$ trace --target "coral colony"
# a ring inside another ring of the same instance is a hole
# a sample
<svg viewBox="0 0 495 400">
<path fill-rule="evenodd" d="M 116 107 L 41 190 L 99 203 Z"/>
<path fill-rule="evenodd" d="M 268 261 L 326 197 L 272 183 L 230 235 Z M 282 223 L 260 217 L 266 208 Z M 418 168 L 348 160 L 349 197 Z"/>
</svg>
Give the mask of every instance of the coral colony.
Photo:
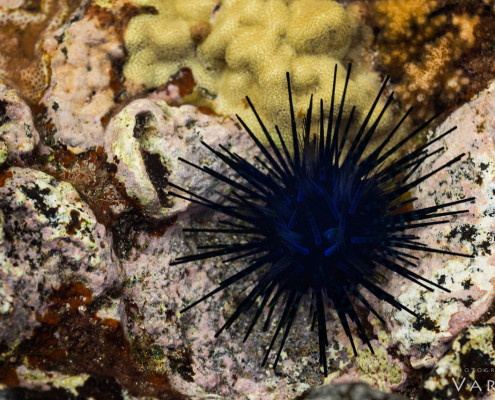
<svg viewBox="0 0 495 400">
<path fill-rule="evenodd" d="M 143 6 L 143 13 L 132 18 L 125 33 L 125 45 L 128 56 L 123 72 L 126 78 L 147 88 L 155 88 L 165 84 L 183 67 L 190 68 L 195 81 L 207 97 L 214 96 L 216 100 L 209 105 L 217 114 L 226 115 L 239 114 L 249 127 L 257 126 L 256 118 L 246 106 L 244 96 L 250 97 L 262 119 L 278 125 L 285 141 L 290 143 L 290 119 L 278 111 L 286 108 L 287 95 L 284 72 L 293 70 L 293 101 L 296 110 L 305 109 L 310 95 L 330 101 L 328 89 L 332 83 L 332 75 L 319 72 L 349 57 L 356 59 L 357 64 L 348 88 L 348 98 L 352 98 L 356 107 L 355 116 L 363 117 L 376 93 L 377 78 L 365 67 L 360 59 L 351 55 L 362 43 L 354 43 L 353 38 L 361 37 L 359 24 L 355 24 L 348 12 L 338 1 L 328 0 L 238 0 L 228 1 L 206 0 L 194 1 L 194 7 L 188 6 L 193 1 L 175 0 L 134 0 L 134 4 Z M 343 86 L 345 74 L 337 78 L 338 84 Z M 296 113 L 296 122 L 301 124 L 303 115 Z M 144 12 L 145 7 L 157 10 L 152 14 Z M 382 128 L 388 123 L 388 119 L 381 124 Z M 343 116 L 348 117 L 347 107 Z"/>
<path fill-rule="evenodd" d="M 320 360 L 325 376 L 328 372 L 325 348 L 328 344 L 326 325 L 329 307 L 333 307 L 356 355 L 349 321 L 355 324 L 359 337 L 374 352 L 355 305 L 360 303 L 384 323 L 383 319 L 362 295 L 365 291 L 397 308 L 419 317 L 382 288 L 377 277 L 387 270 L 400 275 L 430 291 L 435 287 L 449 292 L 445 288 L 413 272 L 419 253 L 436 253 L 468 257 L 472 256 L 426 246 L 412 232 L 416 229 L 449 222 L 448 217 L 468 211 L 444 211 L 448 207 L 475 200 L 468 198 L 418 209 L 413 208 L 416 199 L 408 196 L 409 191 L 440 171 L 459 161 L 464 153 L 421 177 L 413 175 L 417 168 L 444 149 L 431 150 L 432 145 L 452 132 L 455 127 L 404 155 L 399 155 L 401 149 L 427 127 L 434 118 L 425 122 L 394 145 L 391 140 L 410 113 L 410 108 L 387 136 L 371 152 L 369 145 L 384 113 L 392 102 L 393 92 L 373 123 L 371 117 L 387 83 L 386 79 L 364 121 L 353 137 L 349 138 L 352 117 L 344 123 L 343 111 L 351 65 L 347 72 L 343 94 L 338 105 L 335 98 L 337 65 L 334 72 L 331 102 L 327 121 L 324 117 L 324 104 L 321 100 L 318 134 L 312 135 L 313 98 L 309 103 L 302 136 L 298 133 L 288 72 L 287 77 L 291 121 L 292 149 L 284 140 L 277 125 L 274 130 L 282 146 L 275 146 L 274 136 L 263 123 L 251 101 L 247 100 L 260 125 L 269 146 L 264 145 L 239 116 L 239 121 L 263 154 L 255 164 L 221 146 L 220 151 L 202 143 L 233 171 L 236 178 L 221 174 L 206 166 L 202 167 L 182 160 L 230 187 L 231 191 L 222 202 L 213 202 L 172 183 L 171 187 L 191 197 L 173 191 L 169 194 L 211 209 L 228 217 L 215 229 L 185 229 L 186 232 L 235 235 L 244 238 L 201 248 L 199 253 L 183 256 L 174 260 L 173 265 L 226 256 L 221 262 L 227 269 L 233 260 L 244 260 L 245 267 L 220 283 L 217 288 L 186 307 L 184 312 L 238 281 L 251 285 L 247 294 L 215 336 L 220 334 L 253 306 L 256 310 L 244 338 L 248 338 L 263 312 L 267 308 L 264 330 L 269 329 L 271 318 L 278 314 L 276 327 L 262 363 L 264 366 L 281 330 L 283 334 L 272 367 L 276 367 L 300 305 L 309 304 L 313 330 L 317 328 Z M 307 296 L 309 303 L 302 303 Z"/>
</svg>

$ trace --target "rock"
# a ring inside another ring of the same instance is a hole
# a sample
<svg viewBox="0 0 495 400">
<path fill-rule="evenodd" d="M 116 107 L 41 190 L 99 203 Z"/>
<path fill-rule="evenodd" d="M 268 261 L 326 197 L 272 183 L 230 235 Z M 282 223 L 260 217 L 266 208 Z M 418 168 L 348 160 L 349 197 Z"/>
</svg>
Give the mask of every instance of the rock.
<svg viewBox="0 0 495 400">
<path fill-rule="evenodd" d="M 89 12 L 98 6 L 90 6 L 82 19 L 75 19 L 55 35 L 44 42 L 44 47 L 51 57 L 51 82 L 41 101 L 46 108 L 46 122 L 52 124 L 51 137 L 55 143 L 61 143 L 69 147 L 73 152 L 78 153 L 102 145 L 104 130 L 104 123 L 115 104 L 114 98 L 116 94 L 112 88 L 112 63 L 123 57 L 123 48 L 115 26 L 110 23 L 113 17 L 111 13 L 102 11 L 102 16 Z"/>
<path fill-rule="evenodd" d="M 495 82 L 488 89 L 480 93 L 475 99 L 459 108 L 443 122 L 432 136 L 436 136 L 454 126 L 458 126 L 456 130 L 434 147 L 443 146 L 446 150 L 431 163 L 426 163 L 419 169 L 417 176 L 425 175 L 462 153 L 466 154 L 461 161 L 450 168 L 443 170 L 417 187 L 411 195 L 419 198 L 418 207 L 449 202 L 474 196 L 477 202 L 458 205 L 449 209 L 468 209 L 467 213 L 449 218 L 451 222 L 422 229 L 417 232 L 421 241 L 430 247 L 445 249 L 468 255 L 472 254 L 474 258 L 436 254 L 417 254 L 420 258 L 415 272 L 447 288 L 451 293 L 436 289 L 431 293 L 413 283 L 393 276 L 386 287 L 399 301 L 421 316 L 419 321 L 405 311 L 398 311 L 385 304 L 379 304 L 379 311 L 385 316 L 392 339 L 389 347 L 399 346 L 401 353 L 409 358 L 413 368 L 432 367 L 445 352 L 453 338 L 460 332 L 481 318 L 486 312 L 495 299 L 495 267 L 494 236 L 495 218 L 494 199 L 495 149 L 494 145 L 495 131 Z"/>
<path fill-rule="evenodd" d="M 495 386 L 495 325 L 491 324 L 472 325 L 458 336 L 453 343 L 451 350 L 438 361 L 429 376 L 424 383 L 424 387 L 420 395 L 420 399 L 459 399 L 462 395 L 462 399 L 494 398 Z"/>
<path fill-rule="evenodd" d="M 486 313 L 495 296 L 493 288 L 495 272 L 492 256 L 494 215 L 492 203 L 494 165 L 492 119 L 495 105 L 489 89 L 454 113 L 437 131 L 441 133 L 457 123 L 458 129 L 447 140 L 437 145 L 446 147 L 446 151 L 433 161 L 433 165 L 424 165 L 417 175 L 424 175 L 463 152 L 469 154 L 453 168 L 443 171 L 422 184 L 413 195 L 421 199 L 423 206 L 474 196 L 477 203 L 461 205 L 457 209 L 468 208 L 469 213 L 459 215 L 450 223 L 418 231 L 422 241 L 433 247 L 447 248 L 463 254 L 476 254 L 474 259 L 455 256 L 421 255 L 418 268 L 420 274 L 445 286 L 451 293 L 438 290 L 427 292 L 415 284 L 392 275 L 384 288 L 423 317 L 418 320 L 374 299 L 368 299 L 387 321 L 387 326 L 381 327 L 375 317 L 368 318 L 378 339 L 372 341 L 377 355 L 373 357 L 360 347 L 358 358 L 354 358 L 344 334 L 329 321 L 329 336 L 330 382 L 364 381 L 384 391 L 401 390 L 417 378 L 419 373 L 415 369 L 433 365 L 446 351 L 451 339 Z M 123 265 L 130 282 L 124 294 L 126 304 L 133 304 L 132 310 L 128 309 L 125 323 L 129 337 L 139 337 L 144 331 L 167 351 L 170 358 L 181 358 L 176 354 L 189 354 L 182 358 L 189 374 L 178 373 L 174 363 L 168 364 L 176 386 L 189 395 L 214 388 L 220 394 L 234 397 L 246 392 L 262 398 L 275 387 L 273 395 L 279 398 L 290 398 L 289 393 L 303 393 L 302 381 L 313 386 L 322 382 L 317 359 L 316 340 L 308 330 L 308 322 L 304 316 L 295 322 L 277 375 L 259 368 L 268 337 L 255 329 L 251 338 L 242 345 L 242 334 L 250 319 L 247 315 L 234 329 L 215 339 L 214 334 L 233 309 L 240 286 L 213 297 L 184 314 L 179 313 L 180 309 L 217 286 L 220 281 L 230 275 L 231 268 L 237 271 L 241 264 L 228 266 L 210 261 L 170 267 L 170 261 L 179 255 L 192 253 L 201 242 L 182 233 L 179 227 L 194 224 L 202 227 L 215 226 L 215 217 L 207 213 L 200 215 L 192 207 L 177 215 L 177 221 L 159 237 L 142 232 L 137 241 L 139 248 Z M 243 149 L 242 154 L 250 153 Z"/>
<path fill-rule="evenodd" d="M 184 203 L 174 205 L 176 218 L 171 226 L 165 226 L 161 232 L 137 231 L 132 241 L 135 247 L 127 251 L 128 256 L 121 261 L 128 283 L 123 292 L 124 326 L 130 342 L 147 340 L 162 349 L 165 355 L 163 362 L 172 386 L 184 394 L 201 398 L 212 391 L 227 398 L 239 398 L 248 393 L 254 399 L 290 399 L 322 381 L 323 377 L 318 365 L 316 333 L 309 331 L 307 318 L 302 318 L 294 323 L 294 334 L 290 336 L 276 374 L 272 369 L 259 367 L 270 335 L 257 329 L 246 343 L 242 344 L 242 337 L 248 325 L 251 314 L 245 316 L 235 328 L 222 334 L 218 339 L 213 337 L 235 305 L 240 286 L 229 288 L 226 292 L 207 300 L 185 314 L 180 314 L 181 309 L 217 286 L 218 282 L 242 266 L 242 262 L 221 265 L 217 259 L 177 266 L 170 265 L 171 261 L 180 256 L 194 251 L 194 247 L 212 243 L 202 243 L 197 236 L 183 233 L 181 228 L 190 226 L 213 227 L 218 223 L 217 216 L 202 208 Z M 163 112 L 144 100 L 133 103 L 111 122 L 109 129 L 119 128 L 127 142 L 134 146 L 134 152 L 123 153 L 135 162 L 139 143 L 132 132 L 143 132 L 134 128 L 138 110 L 148 110 L 155 129 L 150 132 L 162 141 L 167 136 L 167 141 L 155 148 L 176 166 L 175 159 L 180 155 L 201 165 L 211 165 L 216 170 L 222 171 L 223 165 L 201 151 L 196 141 L 201 136 L 216 149 L 220 143 L 245 155 L 251 160 L 256 155 L 246 134 L 241 132 L 228 120 L 221 126 L 215 118 L 195 114 L 194 108 L 188 106 L 169 110 L 171 116 L 163 121 Z M 195 185 L 194 192 L 201 194 L 206 190 L 222 190 L 222 184 L 205 174 L 182 166 L 177 169 L 170 169 L 173 176 L 180 176 L 178 183 L 190 187 Z M 141 155 L 145 139 L 141 137 Z M 130 236 L 124 230 L 121 234 L 124 238 Z M 126 224 L 123 219 L 115 224 Z"/>
<path fill-rule="evenodd" d="M 384 330 L 379 332 L 377 340 L 370 340 L 374 350 L 373 355 L 366 346 L 360 345 L 357 357 L 348 351 L 349 356 L 347 360 L 343 359 L 339 356 L 338 363 L 339 368 L 335 369 L 329 377 L 325 379 L 325 383 L 337 384 L 344 383 L 362 382 L 370 385 L 379 390 L 388 392 L 391 390 L 398 391 L 403 389 L 408 377 L 409 368 L 403 361 L 398 358 L 394 352 L 388 351 L 387 346 L 390 341 L 390 335 Z M 346 340 L 343 342 L 348 349 L 349 345 Z"/>
<path fill-rule="evenodd" d="M 8 153 L 8 149 L 6 143 L 2 141 L 0 141 L 0 166 L 1 166 L 7 161 L 9 152 Z"/>
<path fill-rule="evenodd" d="M 404 398 L 398 395 L 379 392 L 367 385 L 362 383 L 346 383 L 348 384 L 328 385 L 321 386 L 311 390 L 309 394 L 301 398 L 305 400 L 360 400 L 364 399 L 369 400 L 400 400 Z"/>
<path fill-rule="evenodd" d="M 103 226 L 97 222 L 93 213 L 70 184 L 58 181 L 44 173 L 29 169 L 14 167 L 1 173 L 0 178 L 0 310 L 0 343 L 9 345 L 29 336 L 34 327 L 38 325 L 37 321 L 51 317 L 44 314 L 49 296 L 55 291 L 75 283 L 88 298 L 81 303 L 87 304 L 93 298 L 97 298 L 119 283 L 118 263 L 113 254 L 111 239 Z"/>
<path fill-rule="evenodd" d="M 51 371 L 47 373 L 43 371 L 27 368 L 23 366 L 17 369 L 17 373 L 19 380 L 19 386 L 9 388 L 5 390 L 0 390 L 0 399 L 5 400 L 33 399 L 60 399 L 67 400 L 90 399 L 119 399 L 138 400 L 144 397 L 132 396 L 120 387 L 119 383 L 113 377 L 101 375 L 90 375 L 82 373 L 76 376 L 63 374 L 57 371 Z"/>
<path fill-rule="evenodd" d="M 213 337 L 237 302 L 234 296 L 240 296 L 241 286 L 237 286 L 209 299 L 185 313 L 179 313 L 185 306 L 215 288 L 219 281 L 230 275 L 233 269 L 238 270 L 243 263 L 222 264 L 211 260 L 177 266 L 170 265 L 171 261 L 180 256 L 192 252 L 196 246 L 204 244 L 196 238 L 182 232 L 182 226 L 214 227 L 217 223 L 212 214 L 191 206 L 188 211 L 177 215 L 177 221 L 160 236 L 141 231 L 136 241 L 140 246 L 129 259 L 122 262 L 128 281 L 123 294 L 125 317 L 122 321 L 130 341 L 141 341 L 146 337 L 165 352 L 164 367 L 169 373 L 169 379 L 174 388 L 187 396 L 202 398 L 212 392 L 226 398 L 242 398 L 247 394 L 254 399 L 272 399 L 291 400 L 311 387 L 322 383 L 323 377 L 318 365 L 317 338 L 315 332 L 309 332 L 307 318 L 300 318 L 294 323 L 293 332 L 289 337 L 276 373 L 271 368 L 270 362 L 265 368 L 260 366 L 273 329 L 263 333 L 259 325 L 246 343 L 241 342 L 253 313 L 246 313 L 231 330 L 225 332 L 218 338 Z"/>
<path fill-rule="evenodd" d="M 180 161 L 180 157 L 198 165 L 212 167 L 221 173 L 227 171 L 223 163 L 215 163 L 216 157 L 199 142 L 203 140 L 211 146 L 216 147 L 220 144 L 232 143 L 231 151 L 241 150 L 245 154 L 253 150 L 253 143 L 232 119 L 208 116 L 200 112 L 193 106 L 169 107 L 164 102 L 141 99 L 131 103 L 112 119 L 106 131 L 104 149 L 108 156 L 109 161 L 116 165 L 115 177 L 128 196 L 136 201 L 147 216 L 155 218 L 169 218 L 188 207 L 189 202 L 166 195 L 168 191 L 174 189 L 167 186 L 168 182 L 178 184 L 201 196 L 205 196 L 211 199 L 215 197 L 213 181 L 193 167 Z"/>
<path fill-rule="evenodd" d="M 1 0 L 0 5 L 0 75 L 4 80 L 17 89 L 30 104 L 37 104 L 40 99 L 50 80 L 49 61 L 41 46 L 43 40 L 51 35 L 70 18 L 72 12 L 87 0 L 48 0 L 34 3 L 30 0 Z"/>
<path fill-rule="evenodd" d="M 0 164 L 2 164 L 2 159 L 5 159 L 5 146 L 8 151 L 8 159 L 15 160 L 18 164 L 23 164 L 25 160 L 32 152 L 39 142 L 39 135 L 34 125 L 31 110 L 21 97 L 17 91 L 10 89 L 0 81 Z"/>
<path fill-rule="evenodd" d="M 433 148 L 443 147 L 447 149 L 431 164 L 426 163 L 417 173 L 416 177 L 426 174 L 442 165 L 461 153 L 467 153 L 462 161 L 432 177 L 418 187 L 411 195 L 419 198 L 421 202 L 417 207 L 448 202 L 472 196 L 476 197 L 476 202 L 456 206 L 449 209 L 468 209 L 468 213 L 449 218 L 452 222 L 418 230 L 422 242 L 432 247 L 473 255 L 475 259 L 438 254 L 427 255 L 420 253 L 415 255 L 420 258 L 415 272 L 449 289 L 452 293 L 447 293 L 439 289 L 429 292 L 415 284 L 391 273 L 383 288 L 422 317 L 418 320 L 404 311 L 400 312 L 370 295 L 368 299 L 388 323 L 384 326 L 370 313 L 368 319 L 377 338 L 371 342 L 377 355 L 371 356 L 365 345 L 358 341 L 358 356 L 345 359 L 342 352 L 331 353 L 338 361 L 325 382 L 334 383 L 363 381 L 380 390 L 389 391 L 412 390 L 415 395 L 420 389 L 416 383 L 423 367 L 432 368 L 449 348 L 452 340 L 462 331 L 485 316 L 495 297 L 495 262 L 493 250 L 495 219 L 495 209 L 493 205 L 494 181 L 495 98 L 495 83 L 489 88 L 456 111 L 429 136 L 434 137 L 457 124 L 457 129 Z M 334 349 L 344 349 L 344 353 L 351 354 L 350 343 L 344 335 L 335 335 Z"/>
</svg>

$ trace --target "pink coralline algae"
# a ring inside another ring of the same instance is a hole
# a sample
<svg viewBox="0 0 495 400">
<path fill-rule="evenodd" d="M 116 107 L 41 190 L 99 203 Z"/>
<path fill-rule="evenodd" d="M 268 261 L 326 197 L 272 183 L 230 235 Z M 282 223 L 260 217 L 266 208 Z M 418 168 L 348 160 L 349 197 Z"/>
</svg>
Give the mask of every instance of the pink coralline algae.
<svg viewBox="0 0 495 400">
<path fill-rule="evenodd" d="M 452 293 L 430 292 L 416 288 L 400 280 L 390 283 L 389 287 L 398 298 L 423 317 L 418 321 L 410 318 L 402 312 L 383 310 L 390 314 L 390 330 L 393 342 L 399 346 L 403 354 L 409 356 L 413 367 L 431 367 L 443 353 L 452 339 L 461 331 L 480 319 L 488 310 L 495 298 L 495 271 L 494 238 L 495 216 L 494 208 L 495 170 L 495 149 L 494 145 L 495 129 L 495 98 L 493 85 L 449 116 L 437 131 L 444 129 L 449 126 L 458 126 L 449 138 L 441 141 L 446 150 L 432 165 L 420 170 L 418 174 L 428 173 L 459 152 L 464 152 L 468 155 L 453 170 L 441 172 L 435 180 L 425 182 L 411 194 L 420 198 L 423 204 L 435 204 L 455 198 L 476 197 L 476 203 L 469 205 L 469 212 L 448 224 L 421 230 L 417 233 L 426 244 L 437 244 L 474 255 L 474 259 L 461 259 L 449 256 L 424 257 L 419 261 L 418 270 L 424 276 L 445 286 Z"/>
<path fill-rule="evenodd" d="M 385 317 L 387 324 L 384 330 L 373 315 L 368 317 L 380 342 L 376 345 L 384 348 L 387 357 L 383 360 L 391 366 L 397 375 L 396 380 L 390 381 L 390 369 L 382 371 L 389 373 L 381 388 L 385 390 L 404 388 L 421 368 L 434 366 L 450 347 L 452 340 L 476 322 L 486 320 L 490 315 L 490 307 L 495 299 L 495 257 L 494 250 L 495 208 L 494 204 L 495 182 L 494 147 L 495 133 L 495 83 L 451 115 L 434 131 L 428 134 L 431 138 L 451 126 L 458 126 L 451 136 L 439 144 L 447 149 L 431 165 L 419 170 L 417 174 L 425 174 L 441 165 L 460 151 L 468 154 L 454 170 L 441 172 L 436 179 L 419 186 L 411 195 L 422 199 L 421 205 L 436 204 L 456 198 L 476 197 L 476 203 L 469 205 L 469 212 L 447 224 L 417 231 L 422 241 L 428 245 L 473 254 L 474 259 L 461 259 L 451 256 L 426 256 L 418 260 L 418 269 L 414 271 L 448 288 L 452 293 L 438 291 L 429 292 L 399 278 L 394 278 L 385 284 L 385 289 L 422 317 L 416 319 L 401 311 L 397 311 L 386 305 L 377 304 L 377 310 Z M 363 380 L 374 385 L 380 381 L 379 374 L 361 367 L 359 361 L 355 364 L 349 364 L 334 378 L 333 382 L 345 382 Z M 408 360 L 407 365 L 403 365 L 404 356 Z"/>
</svg>

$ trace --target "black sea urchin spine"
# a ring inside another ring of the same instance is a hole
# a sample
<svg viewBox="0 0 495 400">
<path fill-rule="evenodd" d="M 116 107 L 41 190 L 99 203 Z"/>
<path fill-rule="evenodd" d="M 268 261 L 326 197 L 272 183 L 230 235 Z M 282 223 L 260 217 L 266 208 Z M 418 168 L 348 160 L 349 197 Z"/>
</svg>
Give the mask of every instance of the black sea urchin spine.
<svg viewBox="0 0 495 400">
<path fill-rule="evenodd" d="M 186 307 L 183 312 L 238 281 L 254 285 L 216 335 L 229 328 L 238 317 L 256 304 L 256 311 L 243 340 L 248 338 L 264 310 L 268 309 L 264 330 L 268 329 L 272 316 L 280 309 L 278 322 L 262 364 L 266 363 L 269 355 L 282 329 L 283 334 L 273 365 L 275 369 L 303 298 L 310 296 L 312 328 L 318 327 L 320 361 L 327 376 L 326 347 L 328 343 L 326 324 L 328 308 L 332 305 L 356 355 L 356 350 L 348 320 L 356 325 L 359 336 L 373 350 L 354 304 L 359 302 L 379 319 L 383 320 L 360 292 L 364 290 L 397 308 L 419 317 L 381 288 L 376 278 L 380 274 L 378 269 L 392 271 L 432 292 L 433 287 L 449 290 L 411 271 L 418 258 L 409 252 L 437 253 L 471 257 L 466 255 L 429 247 L 418 241 L 418 236 L 408 233 L 414 229 L 449 222 L 444 218 L 468 211 L 441 211 L 448 207 L 474 200 L 469 198 L 418 209 L 411 208 L 416 198 L 406 199 L 407 193 L 422 182 L 461 159 L 462 154 L 427 174 L 411 180 L 414 171 L 429 158 L 444 149 L 429 150 L 433 144 L 453 131 L 455 127 L 402 157 L 398 157 L 399 150 L 428 126 L 434 118 L 430 119 L 392 146 L 392 139 L 411 111 L 407 112 L 377 148 L 364 154 L 393 98 L 393 92 L 370 127 L 371 118 L 389 79 L 384 82 L 368 114 L 352 140 L 348 139 L 355 108 L 344 125 L 343 112 L 351 68 L 349 66 L 335 121 L 334 116 L 337 67 L 335 67 L 330 108 L 325 122 L 323 101 L 320 100 L 319 134 L 311 136 L 313 101 L 311 97 L 301 138 L 298 134 L 293 105 L 289 73 L 287 77 L 292 136 L 292 148 L 290 152 L 278 128 L 274 128 L 281 148 L 276 146 L 271 134 L 261 120 L 249 98 L 247 100 L 259 123 L 269 146 L 265 147 L 238 115 L 238 120 L 263 154 L 255 165 L 222 146 L 216 150 L 202 143 L 233 171 L 236 178 L 181 160 L 231 187 L 231 193 L 221 202 L 214 202 L 170 182 L 170 186 L 190 196 L 173 192 L 169 194 L 206 207 L 229 217 L 218 229 L 184 229 L 189 232 L 234 234 L 246 238 L 239 243 L 226 243 L 205 247 L 206 251 L 177 258 L 172 265 L 224 256 L 223 265 L 244 258 L 246 267 L 222 282 L 217 288 Z"/>
</svg>

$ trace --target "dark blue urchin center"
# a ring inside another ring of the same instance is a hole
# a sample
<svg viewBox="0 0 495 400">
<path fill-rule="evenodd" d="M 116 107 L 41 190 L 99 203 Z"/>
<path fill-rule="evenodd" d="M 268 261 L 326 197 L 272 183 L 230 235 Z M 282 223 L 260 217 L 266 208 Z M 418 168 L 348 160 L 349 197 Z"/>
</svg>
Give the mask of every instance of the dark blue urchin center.
<svg viewBox="0 0 495 400">
<path fill-rule="evenodd" d="M 266 246 L 279 251 L 280 258 L 291 256 L 292 266 L 284 272 L 300 270 L 297 274 L 298 279 L 293 283 L 307 292 L 312 286 L 314 279 L 321 279 L 329 273 L 337 283 L 339 288 L 345 288 L 349 279 L 347 275 L 350 270 L 345 261 L 351 257 L 357 258 L 367 253 L 380 251 L 380 243 L 387 233 L 377 216 L 386 215 L 388 204 L 383 201 L 384 192 L 373 178 L 364 179 L 359 175 L 345 174 L 342 170 L 325 171 L 317 176 L 310 176 L 306 173 L 300 175 L 295 179 L 283 183 L 275 195 L 269 196 L 267 202 L 260 207 L 258 216 L 252 216 L 257 226 L 265 230 L 270 240 Z M 374 265 L 369 264 L 361 271 L 371 278 L 374 272 Z"/>
<path fill-rule="evenodd" d="M 376 199 L 376 189 L 369 188 L 367 192 L 358 193 L 355 188 L 359 186 L 360 180 L 356 183 L 351 179 L 343 184 L 347 187 L 337 189 L 340 185 L 333 183 L 338 179 L 313 179 L 309 177 L 300 177 L 297 182 L 286 189 L 286 195 L 281 201 L 279 197 L 271 197 L 263 209 L 270 211 L 264 215 L 264 219 L 258 222 L 259 226 L 265 225 L 267 229 L 274 229 L 272 247 L 282 249 L 287 254 L 297 259 L 297 267 L 303 267 L 307 273 L 317 275 L 320 268 L 337 272 L 346 268 L 342 261 L 346 253 L 360 251 L 367 247 L 365 237 L 370 235 L 373 224 L 373 215 L 384 215 L 384 206 L 377 201 L 369 202 L 368 199 Z M 376 229 L 373 235 L 378 236 Z M 312 282 L 306 282 L 309 287 Z M 379 230 L 380 226 L 374 228 Z"/>
</svg>

